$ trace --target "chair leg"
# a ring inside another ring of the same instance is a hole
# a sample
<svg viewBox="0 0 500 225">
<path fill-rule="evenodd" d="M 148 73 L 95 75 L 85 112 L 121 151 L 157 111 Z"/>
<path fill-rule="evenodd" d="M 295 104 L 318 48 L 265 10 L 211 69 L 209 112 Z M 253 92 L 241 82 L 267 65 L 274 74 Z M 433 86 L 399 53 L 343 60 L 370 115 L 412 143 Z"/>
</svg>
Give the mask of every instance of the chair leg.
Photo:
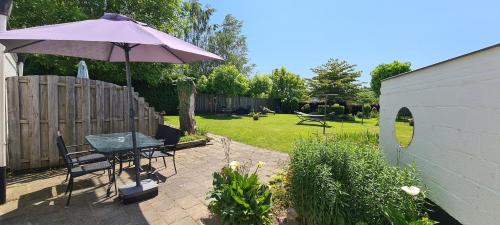
<svg viewBox="0 0 500 225">
<path fill-rule="evenodd" d="M 176 166 L 175 161 L 175 155 L 171 158 L 173 158 L 173 162 L 175 174 L 177 174 Z"/>
<path fill-rule="evenodd" d="M 152 170 L 152 159 L 153 158 L 149 157 L 149 163 L 148 164 L 150 173 Z"/>
<path fill-rule="evenodd" d="M 165 168 L 166 166 L 166 164 L 165 157 L 161 157 L 163 158 L 164 166 Z"/>
<path fill-rule="evenodd" d="M 119 176 L 122 172 L 123 168 L 123 161 L 121 157 L 121 155 L 119 161 L 120 161 L 119 170 L 119 174 L 118 172 Z"/>
<path fill-rule="evenodd" d="M 67 194 L 70 188 L 71 183 L 68 183 L 65 191 L 65 196 Z"/>
<path fill-rule="evenodd" d="M 68 169 L 64 183 L 65 182 L 69 181 L 68 180 L 69 175 L 70 173 Z"/>
<path fill-rule="evenodd" d="M 70 177 L 69 186 L 68 185 L 69 189 L 69 193 L 67 201 L 66 206 L 69 206 L 70 201 L 73 188 L 73 186 L 74 182 L 72 177 Z"/>
</svg>

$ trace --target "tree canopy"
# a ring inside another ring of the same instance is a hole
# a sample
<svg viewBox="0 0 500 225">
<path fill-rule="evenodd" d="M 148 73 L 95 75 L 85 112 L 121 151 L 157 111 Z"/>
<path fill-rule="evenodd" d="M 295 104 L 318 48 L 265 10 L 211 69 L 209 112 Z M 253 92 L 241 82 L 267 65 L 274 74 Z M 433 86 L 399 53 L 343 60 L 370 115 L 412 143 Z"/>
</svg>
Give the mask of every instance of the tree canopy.
<svg viewBox="0 0 500 225">
<path fill-rule="evenodd" d="M 249 62 L 247 51 L 246 38 L 242 33 L 242 22 L 230 15 L 226 17 L 221 25 L 209 23 L 215 9 L 202 6 L 198 0 L 187 1 L 177 0 L 124 0 L 102 1 L 87 1 L 79 0 L 75 1 L 55 0 L 19 0 L 14 2 L 12 13 L 9 23 L 11 29 L 21 28 L 99 18 L 106 12 L 113 12 L 129 16 L 165 32 L 220 55 L 228 60 L 213 62 L 202 62 L 185 65 L 175 65 L 163 63 L 133 63 L 132 69 L 133 79 L 154 86 L 163 82 L 168 82 L 181 74 L 191 77 L 198 78 L 202 75 L 208 76 L 215 67 L 224 64 L 233 64 L 244 74 L 249 74 L 253 67 Z M 79 58 L 70 57 L 43 55 L 26 55 L 25 73 L 29 74 L 75 76 Z M 113 63 L 91 60 L 86 60 L 91 78 L 121 84 L 125 83 L 124 68 L 123 63 Z"/>
<path fill-rule="evenodd" d="M 350 64 L 344 60 L 334 59 L 329 59 L 327 63 L 312 69 L 312 70 L 316 75 L 308 82 L 313 95 L 331 94 L 335 94 L 337 95 L 332 97 L 337 101 L 345 101 L 354 99 L 359 90 L 360 86 L 358 79 L 361 75 L 361 71 L 356 71 L 356 65 Z"/>
<path fill-rule="evenodd" d="M 181 22 L 182 0 L 127 0 L 105 1 L 75 1 L 53 0 L 14 0 L 12 13 L 9 23 L 10 29 L 21 28 L 51 24 L 77 21 L 81 20 L 98 18 L 102 16 L 104 12 L 113 12 L 127 15 L 153 26 L 162 31 L 178 36 L 180 28 L 176 26 Z M 76 74 L 78 58 L 70 57 L 42 55 L 33 55 L 31 54 L 26 56 L 25 70 L 26 74 L 47 74 L 68 76 Z M 108 81 L 121 84 L 125 82 L 124 69 L 123 63 L 109 63 L 91 60 L 86 60 L 91 78 Z M 132 70 L 134 80 L 142 80 L 148 83 L 154 84 L 161 80 L 163 76 L 174 73 L 173 69 L 174 65 L 154 63 L 134 63 Z"/>
<path fill-rule="evenodd" d="M 248 76 L 251 72 L 255 65 L 249 64 L 248 51 L 246 40 L 246 37 L 242 33 L 243 22 L 237 19 L 233 16 L 229 14 L 230 15 L 226 15 L 222 24 L 216 31 L 214 35 L 210 38 L 209 43 L 208 50 L 220 56 L 226 60 L 224 61 L 218 61 L 210 62 L 210 64 L 215 65 L 227 64 L 234 65 L 239 71 Z"/>
<path fill-rule="evenodd" d="M 270 98 L 281 102 L 288 105 L 295 104 L 307 97 L 307 91 L 306 86 L 304 80 L 300 76 L 289 71 L 283 67 L 279 69 L 274 69 L 270 77 L 272 81 L 272 89 L 270 94 Z"/>
<path fill-rule="evenodd" d="M 411 63 L 409 62 L 405 62 L 393 61 L 392 63 L 388 63 L 388 64 L 383 63 L 377 66 L 371 73 L 371 87 L 373 91 L 377 97 L 380 96 L 381 81 L 387 78 L 403 73 L 411 71 Z"/>
<path fill-rule="evenodd" d="M 371 88 L 367 87 L 362 87 L 358 93 L 357 94 L 355 101 L 360 104 L 370 104 L 370 105 L 379 103 L 378 102 L 378 98 L 375 95 Z"/>
<path fill-rule="evenodd" d="M 269 75 L 254 75 L 250 80 L 249 89 L 248 93 L 250 96 L 259 97 L 267 97 L 271 91 L 272 89 L 272 81 Z"/>
<path fill-rule="evenodd" d="M 211 93 L 229 96 L 234 96 L 243 95 L 247 93 L 248 87 L 248 79 L 238 70 L 236 66 L 232 65 L 221 65 L 213 70 L 213 72 L 208 76 L 206 85 L 205 90 Z"/>
</svg>

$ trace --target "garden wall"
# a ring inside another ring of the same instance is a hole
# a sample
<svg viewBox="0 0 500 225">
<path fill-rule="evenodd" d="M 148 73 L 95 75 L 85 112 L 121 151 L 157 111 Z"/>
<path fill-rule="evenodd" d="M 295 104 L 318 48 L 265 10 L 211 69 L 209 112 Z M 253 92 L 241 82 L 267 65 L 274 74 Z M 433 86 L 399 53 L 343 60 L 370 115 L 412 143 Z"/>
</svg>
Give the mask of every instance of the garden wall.
<svg viewBox="0 0 500 225">
<path fill-rule="evenodd" d="M 380 102 L 380 143 L 385 154 L 391 162 L 396 163 L 398 157 L 398 145 L 395 138 L 394 122 L 399 109 L 405 106 L 412 112 L 414 120 L 414 138 L 411 144 L 399 154 L 399 160 L 402 165 L 415 163 L 422 174 L 425 183 L 431 190 L 429 198 L 462 223 L 478 225 L 498 224 L 500 208 L 500 44 L 389 79 L 382 82 Z"/>
<path fill-rule="evenodd" d="M 85 144 L 85 135 L 100 133 L 108 133 L 129 131 L 129 107 L 126 87 L 100 81 L 59 76 L 25 76 L 7 78 L 8 104 L 8 167 L 13 170 L 20 170 L 42 168 L 62 165 L 56 145 L 56 138 L 57 130 L 61 131 L 67 145 Z M 138 131 L 148 135 L 154 135 L 158 124 L 163 122 L 163 118 L 136 93 L 134 93 L 134 102 L 136 113 L 136 127 Z"/>
</svg>

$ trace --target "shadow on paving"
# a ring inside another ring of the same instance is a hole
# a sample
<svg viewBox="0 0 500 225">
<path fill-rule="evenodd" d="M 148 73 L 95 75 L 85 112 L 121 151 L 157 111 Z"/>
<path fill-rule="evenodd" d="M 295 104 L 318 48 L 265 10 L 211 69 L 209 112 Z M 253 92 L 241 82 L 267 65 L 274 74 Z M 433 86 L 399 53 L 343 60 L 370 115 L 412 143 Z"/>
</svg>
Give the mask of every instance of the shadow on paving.
<svg viewBox="0 0 500 225">
<path fill-rule="evenodd" d="M 116 197 L 116 193 L 113 192 L 108 198 L 106 194 L 107 183 L 95 182 L 96 178 L 105 177 L 102 179 L 107 181 L 107 175 L 98 174 L 87 178 L 75 180 L 73 193 L 69 207 L 65 207 L 67 198 L 64 193 L 66 189 L 67 182 L 62 183 L 36 191 L 21 195 L 17 201 L 17 205 L 16 209 L 0 216 L 0 224 L 103 224 L 149 224 L 138 204 L 123 205 Z M 61 181 L 65 178 L 63 175 Z"/>
</svg>

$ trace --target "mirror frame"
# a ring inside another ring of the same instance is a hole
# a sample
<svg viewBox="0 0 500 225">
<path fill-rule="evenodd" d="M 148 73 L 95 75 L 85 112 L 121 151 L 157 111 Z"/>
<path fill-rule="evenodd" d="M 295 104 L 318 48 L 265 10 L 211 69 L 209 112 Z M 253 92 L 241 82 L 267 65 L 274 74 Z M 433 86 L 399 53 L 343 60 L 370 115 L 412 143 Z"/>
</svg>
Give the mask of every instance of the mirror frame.
<svg viewBox="0 0 500 225">
<path fill-rule="evenodd" d="M 415 119 L 414 115 L 410 109 L 406 106 L 403 106 L 398 109 L 398 110 L 395 117 L 393 126 L 394 132 L 394 137 L 396 141 L 400 148 L 405 149 L 407 149 L 413 142 L 415 134 Z M 413 127 L 410 141 L 406 146 L 402 146 L 399 140 L 398 139 L 396 125 L 397 119 L 400 112 L 400 111 L 405 108 L 408 109 L 408 110 L 410 113 L 413 120 Z"/>
</svg>

